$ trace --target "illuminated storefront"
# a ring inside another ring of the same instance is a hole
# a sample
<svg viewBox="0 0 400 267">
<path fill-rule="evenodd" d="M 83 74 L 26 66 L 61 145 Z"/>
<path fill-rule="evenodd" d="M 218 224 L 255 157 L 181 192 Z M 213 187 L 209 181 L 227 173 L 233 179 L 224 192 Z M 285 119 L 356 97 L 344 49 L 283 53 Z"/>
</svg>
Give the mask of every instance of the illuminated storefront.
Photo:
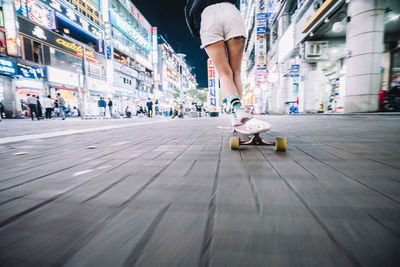
<svg viewBox="0 0 400 267">
<path fill-rule="evenodd" d="M 105 60 L 104 56 L 98 53 L 93 49 L 66 37 L 63 37 L 53 32 L 22 17 L 19 17 L 20 31 L 22 47 L 22 59 L 42 65 L 47 66 L 48 81 L 47 82 L 48 87 L 45 92 L 53 96 L 57 93 L 62 94 L 66 101 L 71 107 L 79 105 L 79 92 L 88 93 L 95 87 L 93 80 L 97 81 L 100 84 L 104 83 L 105 75 L 104 64 Z M 102 86 L 105 92 L 108 86 Z M 87 82 L 89 78 L 92 79 L 90 84 Z M 84 69 L 81 67 L 84 63 Z"/>
<path fill-rule="evenodd" d="M 47 72 L 43 67 L 22 62 L 17 62 L 16 65 L 15 81 L 14 84 L 16 92 L 16 103 L 18 103 L 17 108 L 17 113 L 20 115 L 26 115 L 22 113 L 24 113 L 25 109 L 22 104 L 27 98 L 27 94 L 32 94 L 36 96 L 43 97 L 46 92 L 44 91 L 45 87 L 44 81 L 47 79 Z"/>
<path fill-rule="evenodd" d="M 16 68 L 15 64 L 12 60 L 0 58 L 0 102 L 2 102 L 6 109 L 6 111 L 9 111 L 13 110 L 13 105 L 15 108 L 15 102 L 13 98 L 11 76 L 15 75 L 16 73 Z M 10 115 L 10 112 L 6 112 L 9 113 Z"/>
<path fill-rule="evenodd" d="M 109 19 L 111 26 L 112 43 L 113 49 L 112 56 L 114 63 L 113 81 L 115 102 L 121 107 L 126 108 L 124 101 L 143 101 L 148 97 L 152 98 L 154 95 L 154 74 L 152 38 L 152 27 L 136 8 L 130 1 L 119 1 L 115 0 L 111 2 L 109 13 Z"/>
</svg>

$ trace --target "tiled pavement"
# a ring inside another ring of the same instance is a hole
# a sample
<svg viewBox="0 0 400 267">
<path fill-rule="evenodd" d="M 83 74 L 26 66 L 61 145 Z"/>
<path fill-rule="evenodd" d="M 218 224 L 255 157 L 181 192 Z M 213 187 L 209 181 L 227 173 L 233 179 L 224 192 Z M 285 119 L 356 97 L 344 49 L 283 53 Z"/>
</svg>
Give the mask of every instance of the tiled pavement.
<svg viewBox="0 0 400 267">
<path fill-rule="evenodd" d="M 400 266 L 400 116 L 355 115 L 351 116 L 276 116 L 266 117 L 273 125 L 273 130 L 264 137 L 271 139 L 275 136 L 287 136 L 289 145 L 287 153 L 276 153 L 269 147 L 247 147 L 240 151 L 230 151 L 228 143 L 231 136 L 228 119 L 202 119 L 178 120 L 39 139 L 0 145 L 0 266 Z M 114 124 L 119 125 L 127 122 L 93 122 L 91 127 Z M 19 122 L 15 129 L 21 129 L 26 122 Z M 7 131 L 14 129 L 8 125 Z M 0 136 L 10 136 L 9 132 Z"/>
</svg>

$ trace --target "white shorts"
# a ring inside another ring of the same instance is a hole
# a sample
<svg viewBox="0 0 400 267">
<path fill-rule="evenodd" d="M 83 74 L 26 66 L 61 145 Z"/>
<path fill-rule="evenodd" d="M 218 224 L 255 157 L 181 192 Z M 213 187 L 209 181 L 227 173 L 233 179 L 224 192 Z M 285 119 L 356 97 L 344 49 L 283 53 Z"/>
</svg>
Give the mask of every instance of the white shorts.
<svg viewBox="0 0 400 267">
<path fill-rule="evenodd" d="M 227 2 L 222 3 L 214 4 L 209 6 L 205 8 L 201 15 L 201 21 L 200 36 L 202 44 L 201 47 L 202 48 L 222 40 L 227 41 L 230 39 L 237 37 L 247 37 L 244 21 L 240 11 L 236 8 L 234 4 Z"/>
</svg>

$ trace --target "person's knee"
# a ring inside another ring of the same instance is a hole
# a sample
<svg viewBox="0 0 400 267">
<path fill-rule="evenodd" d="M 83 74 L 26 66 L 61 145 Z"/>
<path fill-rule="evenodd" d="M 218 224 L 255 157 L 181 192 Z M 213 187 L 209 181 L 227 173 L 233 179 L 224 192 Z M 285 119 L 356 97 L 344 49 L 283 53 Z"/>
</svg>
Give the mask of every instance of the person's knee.
<svg viewBox="0 0 400 267">
<path fill-rule="evenodd" d="M 226 67 L 227 68 L 223 68 L 217 72 L 220 77 L 221 78 L 233 79 L 233 73 L 231 69 Z"/>
<path fill-rule="evenodd" d="M 232 72 L 233 74 L 233 78 L 234 80 L 239 79 L 241 79 L 241 70 L 234 70 Z"/>
</svg>

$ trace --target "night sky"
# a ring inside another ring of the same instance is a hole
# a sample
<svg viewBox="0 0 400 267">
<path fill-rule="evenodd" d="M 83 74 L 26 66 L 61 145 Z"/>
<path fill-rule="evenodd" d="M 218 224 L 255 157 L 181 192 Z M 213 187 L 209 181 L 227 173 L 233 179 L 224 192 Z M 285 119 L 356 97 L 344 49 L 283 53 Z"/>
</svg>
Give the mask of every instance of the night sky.
<svg viewBox="0 0 400 267">
<path fill-rule="evenodd" d="M 158 27 L 158 33 L 162 35 L 169 43 L 177 53 L 183 53 L 187 55 L 186 60 L 191 67 L 195 67 L 194 71 L 197 76 L 199 87 L 207 87 L 207 56 L 204 50 L 200 48 L 200 38 L 194 37 L 191 35 L 185 21 L 184 8 L 186 0 L 161 1 L 159 0 L 131 0 L 152 26 Z"/>
</svg>

